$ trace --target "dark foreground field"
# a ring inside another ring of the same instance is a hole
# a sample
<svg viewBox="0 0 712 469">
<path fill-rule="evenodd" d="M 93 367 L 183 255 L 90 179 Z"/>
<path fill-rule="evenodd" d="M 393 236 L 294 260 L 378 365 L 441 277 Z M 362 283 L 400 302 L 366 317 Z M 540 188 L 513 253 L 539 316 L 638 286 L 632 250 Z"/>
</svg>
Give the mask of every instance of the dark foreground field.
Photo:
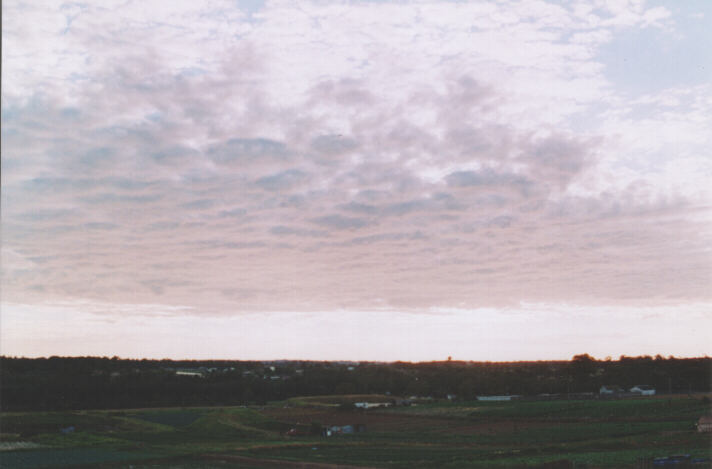
<svg viewBox="0 0 712 469">
<path fill-rule="evenodd" d="M 639 467 L 646 458 L 685 454 L 706 459 L 712 456 L 710 433 L 697 433 L 695 425 L 700 416 L 711 413 L 709 400 L 702 397 L 665 397 L 602 401 L 510 402 L 442 402 L 384 409 L 354 410 L 339 404 L 350 399 L 341 397 L 291 399 L 258 407 L 184 408 L 96 411 L 4 413 L 0 415 L 0 468 L 70 467 L 197 468 L 220 467 L 231 468 L 300 467 L 323 468 L 350 467 L 530 467 L 555 462 L 551 467 Z M 316 434 L 326 425 L 365 425 L 365 432 L 327 437 Z M 380 397 L 355 397 L 351 400 L 384 400 Z M 296 429 L 296 436 L 285 435 L 292 428 Z"/>
</svg>

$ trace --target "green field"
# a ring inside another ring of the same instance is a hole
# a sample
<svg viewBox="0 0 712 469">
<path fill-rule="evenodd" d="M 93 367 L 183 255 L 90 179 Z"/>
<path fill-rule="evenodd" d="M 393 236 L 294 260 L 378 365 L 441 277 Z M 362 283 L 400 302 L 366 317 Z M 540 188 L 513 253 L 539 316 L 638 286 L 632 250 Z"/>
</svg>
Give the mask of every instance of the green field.
<svg viewBox="0 0 712 469">
<path fill-rule="evenodd" d="M 635 467 L 641 459 L 679 454 L 690 454 L 697 457 L 712 457 L 710 433 L 697 433 L 695 425 L 698 418 L 711 412 L 709 399 L 686 397 L 600 401 L 512 402 L 437 402 L 408 407 L 366 410 L 345 410 L 343 402 L 380 399 L 385 396 L 325 396 L 293 399 L 257 407 L 143 409 L 111 411 L 0 413 L 1 468 L 76 467 L 194 468 L 209 467 L 291 467 L 298 461 L 322 463 L 321 467 L 337 464 L 370 467 L 533 467 L 557 460 L 564 467 Z M 327 437 L 319 435 L 317 431 L 325 425 L 365 425 L 365 432 Z M 35 447 L 12 450 L 12 442 L 34 443 Z M 285 435 L 292 427 L 299 430 L 296 436 Z M 74 431 L 62 433 L 67 427 L 74 427 Z"/>
</svg>

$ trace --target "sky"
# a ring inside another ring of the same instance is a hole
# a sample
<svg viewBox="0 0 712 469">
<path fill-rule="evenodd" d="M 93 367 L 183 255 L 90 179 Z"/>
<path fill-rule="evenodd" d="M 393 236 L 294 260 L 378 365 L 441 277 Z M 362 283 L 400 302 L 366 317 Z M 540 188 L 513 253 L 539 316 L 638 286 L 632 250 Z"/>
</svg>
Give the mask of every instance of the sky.
<svg viewBox="0 0 712 469">
<path fill-rule="evenodd" d="M 105 0 L 84 2 L 2 2 L 2 253 L 0 354 L 18 356 L 83 355 L 160 358 L 367 360 L 518 360 L 569 359 L 575 354 L 704 356 L 712 351 L 712 2 L 639 0 L 423 2 L 392 1 L 314 2 Z"/>
</svg>

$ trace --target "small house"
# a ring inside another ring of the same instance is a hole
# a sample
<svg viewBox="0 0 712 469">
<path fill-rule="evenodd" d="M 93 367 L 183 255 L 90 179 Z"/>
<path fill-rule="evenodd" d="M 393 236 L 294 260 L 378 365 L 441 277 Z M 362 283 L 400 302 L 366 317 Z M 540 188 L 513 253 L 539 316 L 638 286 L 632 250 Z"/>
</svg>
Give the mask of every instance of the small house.
<svg viewBox="0 0 712 469">
<path fill-rule="evenodd" d="M 631 394 L 632 393 L 636 393 L 645 396 L 655 395 L 656 391 L 654 387 L 650 385 L 636 385 L 630 389 Z"/>
<path fill-rule="evenodd" d="M 599 395 L 604 396 L 613 396 L 622 394 L 625 392 L 624 389 L 617 385 L 602 385 L 599 391 Z"/>
</svg>

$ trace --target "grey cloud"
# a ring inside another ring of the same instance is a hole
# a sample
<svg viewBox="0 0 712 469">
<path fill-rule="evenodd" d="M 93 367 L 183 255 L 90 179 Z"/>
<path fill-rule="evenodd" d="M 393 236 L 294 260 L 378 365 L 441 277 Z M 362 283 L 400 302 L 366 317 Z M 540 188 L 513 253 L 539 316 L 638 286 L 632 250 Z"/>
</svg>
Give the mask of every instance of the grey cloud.
<svg viewBox="0 0 712 469">
<path fill-rule="evenodd" d="M 164 221 L 162 222 L 158 222 L 152 223 L 146 226 L 146 230 L 151 231 L 173 230 L 179 227 L 181 223 L 175 222 Z"/>
<path fill-rule="evenodd" d="M 284 159 L 288 154 L 286 146 L 280 142 L 263 138 L 247 139 L 237 138 L 233 138 L 221 145 L 212 147 L 208 151 L 208 155 L 215 161 L 221 163 L 241 162 L 245 163 L 258 161 L 267 158 L 271 158 Z"/>
<path fill-rule="evenodd" d="M 212 199 L 200 199 L 196 200 L 182 204 L 181 205 L 182 208 L 193 209 L 198 209 L 196 210 L 211 208 L 216 204 L 216 201 Z"/>
<path fill-rule="evenodd" d="M 86 229 L 97 230 L 112 230 L 120 227 L 116 223 L 96 222 L 91 222 L 89 223 L 82 224 L 82 228 Z"/>
<path fill-rule="evenodd" d="M 347 78 L 342 79 L 326 81 L 320 83 L 313 87 L 310 93 L 311 99 L 309 104 L 318 106 L 325 102 L 330 102 L 346 108 L 353 107 L 358 108 L 370 106 L 375 99 L 374 96 L 363 81 Z"/>
<path fill-rule="evenodd" d="M 388 200 L 390 197 L 390 192 L 383 190 L 367 189 L 365 190 L 361 190 L 357 193 L 355 198 L 358 200 L 365 200 L 370 202 L 374 202 L 382 200 Z"/>
<path fill-rule="evenodd" d="M 305 237 L 322 237 L 327 235 L 326 231 L 314 230 L 310 230 L 298 228 L 282 225 L 278 225 L 270 228 L 270 233 L 274 235 L 279 236 L 291 235 Z"/>
<path fill-rule="evenodd" d="M 56 225 L 43 226 L 41 230 L 27 230 L 23 232 L 21 227 L 19 234 L 22 234 L 22 238 L 45 236 L 49 234 L 59 234 L 91 230 L 117 230 L 122 225 L 106 222 L 86 222 L 88 223 L 72 224 L 68 224 L 68 223 Z M 19 233 L 12 233 L 18 230 L 15 226 L 10 225 L 6 228 L 10 235 Z M 50 221 L 58 220 L 53 218 L 54 219 L 46 219 Z"/>
<path fill-rule="evenodd" d="M 532 181 L 523 176 L 511 173 L 503 172 L 498 172 L 490 168 L 486 168 L 478 171 L 458 171 L 451 173 L 445 178 L 449 186 L 458 188 L 477 187 L 500 186 L 512 186 L 522 190 L 533 184 Z"/>
<path fill-rule="evenodd" d="M 103 146 L 91 149 L 84 153 L 79 160 L 79 161 L 84 168 L 96 168 L 104 166 L 114 162 L 115 156 L 115 151 L 111 148 Z"/>
<path fill-rule="evenodd" d="M 81 178 L 57 177 L 38 177 L 25 181 L 19 187 L 29 191 L 42 193 L 47 192 L 55 193 L 65 191 L 70 191 L 74 192 L 84 190 L 103 187 L 111 187 L 122 190 L 137 190 L 147 188 L 156 184 L 153 182 L 149 182 L 123 177 Z"/>
<path fill-rule="evenodd" d="M 505 216 L 498 216 L 491 219 L 487 222 L 487 226 L 495 226 L 501 228 L 506 228 L 510 226 L 515 220 L 512 216 L 503 215 Z"/>
<path fill-rule="evenodd" d="M 386 195 L 385 199 L 399 193 L 407 193 L 421 189 L 424 187 L 423 181 L 415 174 L 411 171 L 393 164 L 366 161 L 354 167 L 343 175 L 336 181 L 340 184 L 364 188 L 360 193 L 363 198 L 367 193 L 377 198 L 381 195 Z"/>
<path fill-rule="evenodd" d="M 285 197 L 281 197 L 277 199 L 273 202 L 271 201 L 265 204 L 267 206 L 274 206 L 282 208 L 294 208 L 305 207 L 309 202 L 309 198 L 299 194 L 296 194 Z"/>
<path fill-rule="evenodd" d="M 41 256 L 29 257 L 28 259 L 33 262 L 40 264 L 43 264 L 53 260 L 59 259 L 61 257 L 58 255 L 51 255 L 49 256 Z"/>
<path fill-rule="evenodd" d="M 473 233 L 481 229 L 494 228 L 499 228 L 503 229 L 512 226 L 517 220 L 516 218 L 510 215 L 500 215 L 478 220 L 458 225 L 459 230 L 464 233 Z"/>
<path fill-rule="evenodd" d="M 272 191 L 287 190 L 303 182 L 307 179 L 307 174 L 300 170 L 296 169 L 292 169 L 284 171 L 260 178 L 254 183 L 264 189 Z"/>
<path fill-rule="evenodd" d="M 97 186 L 104 186 L 108 185 L 123 190 L 138 190 L 152 187 L 157 185 L 158 183 L 154 181 L 143 181 L 138 179 L 125 177 L 108 177 L 97 179 Z"/>
<path fill-rule="evenodd" d="M 82 116 L 81 115 L 81 110 L 75 107 L 65 107 L 60 109 L 60 113 L 63 118 L 73 120 L 77 119 Z"/>
<path fill-rule="evenodd" d="M 481 206 L 490 206 L 503 207 L 512 201 L 510 199 L 502 195 L 495 193 L 488 193 L 490 194 L 485 194 L 476 198 L 474 201 L 475 204 Z"/>
<path fill-rule="evenodd" d="M 320 153 L 332 155 L 345 153 L 358 147 L 358 143 L 352 139 L 339 134 L 333 134 L 329 135 L 324 135 L 314 138 L 311 142 L 311 147 Z"/>
<path fill-rule="evenodd" d="M 55 193 L 59 191 L 76 190 L 82 190 L 95 187 L 97 186 L 97 181 L 85 178 L 77 179 L 53 177 L 38 177 L 23 182 L 20 187 L 29 191 L 36 192 L 50 192 Z"/>
<path fill-rule="evenodd" d="M 164 163 L 174 162 L 177 160 L 194 157 L 198 157 L 201 153 L 195 149 L 182 145 L 174 145 L 156 152 L 151 153 L 151 157 L 156 161 Z"/>
<path fill-rule="evenodd" d="M 494 96 L 498 96 L 491 86 L 486 85 L 468 75 L 464 75 L 452 82 L 451 81 L 449 98 L 460 106 L 467 109 L 471 109 L 476 106 L 480 105 L 491 100 Z"/>
<path fill-rule="evenodd" d="M 188 287 L 192 286 L 197 285 L 196 282 L 185 280 L 161 279 L 150 279 L 146 280 L 139 280 L 140 285 L 147 288 L 155 294 L 158 295 L 163 295 L 166 289 L 166 288 L 177 287 Z"/>
<path fill-rule="evenodd" d="M 155 133 L 147 129 L 136 127 L 132 127 L 121 125 L 109 125 L 109 126 L 97 128 L 90 133 L 90 135 L 98 139 L 114 139 L 119 140 L 134 139 L 145 144 L 152 144 L 155 138 Z"/>
<path fill-rule="evenodd" d="M 247 212 L 248 211 L 242 208 L 235 208 L 233 209 L 227 210 L 223 210 L 219 212 L 219 216 L 223 218 L 228 218 L 243 217 Z"/>
<path fill-rule="evenodd" d="M 347 211 L 371 215 L 377 213 L 377 207 L 373 205 L 365 204 L 352 201 L 351 202 L 337 206 L 337 208 Z"/>
<path fill-rule="evenodd" d="M 72 209 L 40 209 L 24 212 L 13 217 L 21 220 L 34 221 L 57 220 L 66 218 L 77 213 L 77 211 Z"/>
<path fill-rule="evenodd" d="M 366 220 L 360 218 L 346 217 L 339 215 L 328 215 L 311 219 L 312 222 L 322 226 L 339 230 L 346 229 L 357 229 L 365 226 L 368 224 Z"/>
<path fill-rule="evenodd" d="M 586 162 L 588 154 L 584 145 L 578 142 L 560 137 L 546 139 L 536 143 L 532 149 L 532 155 L 535 159 L 537 164 L 541 164 L 565 172 L 574 173 L 580 170 Z"/>
<path fill-rule="evenodd" d="M 267 243 L 260 241 L 253 241 L 235 242 L 229 241 L 207 240 L 189 242 L 188 244 L 196 246 L 200 248 L 221 249 L 234 249 L 236 250 L 247 249 L 267 247 Z"/>
<path fill-rule="evenodd" d="M 472 273 L 480 275 L 489 275 L 494 274 L 498 272 L 498 270 L 493 268 L 478 268 L 480 269 L 475 269 L 471 271 Z"/>
<path fill-rule="evenodd" d="M 466 206 L 450 194 L 439 192 L 428 198 L 416 199 L 404 202 L 393 204 L 388 204 L 381 209 L 380 213 L 387 216 L 392 215 L 404 215 L 412 212 L 428 210 L 432 211 L 447 210 L 462 210 Z"/>
<path fill-rule="evenodd" d="M 160 194 L 130 195 L 110 193 L 104 193 L 100 194 L 78 198 L 82 201 L 91 204 L 116 203 L 132 203 L 139 204 L 158 201 L 164 197 Z"/>
<path fill-rule="evenodd" d="M 447 134 L 447 143 L 449 147 L 449 153 L 461 160 L 469 161 L 498 162 L 507 161 L 516 150 L 516 133 L 512 128 L 501 125 L 485 124 L 480 124 L 476 126 L 465 126 L 459 120 L 451 125 Z"/>
<path fill-rule="evenodd" d="M 544 184 L 551 185 L 557 185 L 563 188 L 577 175 L 581 173 L 595 162 L 595 150 L 599 144 L 599 140 L 594 138 L 582 139 L 577 139 L 564 134 L 556 134 L 544 139 L 532 140 L 525 140 L 520 143 L 521 156 L 517 161 L 527 164 L 529 174 Z"/>
<path fill-rule="evenodd" d="M 387 205 L 381 212 L 382 214 L 387 215 L 402 215 L 419 210 L 423 210 L 427 206 L 427 202 L 423 200 L 412 200 L 410 201 Z"/>
<path fill-rule="evenodd" d="M 256 298 L 259 292 L 257 289 L 235 288 L 226 288 L 220 290 L 222 295 L 230 298 L 245 299 L 249 299 Z"/>
<path fill-rule="evenodd" d="M 369 244 L 386 241 L 421 240 L 429 238 L 420 230 L 413 233 L 387 233 L 365 236 L 352 238 L 347 244 L 354 245 L 360 245 Z"/>
<path fill-rule="evenodd" d="M 154 294 L 159 296 L 163 295 L 165 290 L 163 285 L 162 285 L 158 282 L 144 282 L 140 284 L 148 289 Z"/>
<path fill-rule="evenodd" d="M 222 246 L 227 249 L 244 249 L 261 248 L 267 246 L 267 244 L 261 241 L 254 241 L 250 242 L 233 242 L 223 243 Z"/>
</svg>

